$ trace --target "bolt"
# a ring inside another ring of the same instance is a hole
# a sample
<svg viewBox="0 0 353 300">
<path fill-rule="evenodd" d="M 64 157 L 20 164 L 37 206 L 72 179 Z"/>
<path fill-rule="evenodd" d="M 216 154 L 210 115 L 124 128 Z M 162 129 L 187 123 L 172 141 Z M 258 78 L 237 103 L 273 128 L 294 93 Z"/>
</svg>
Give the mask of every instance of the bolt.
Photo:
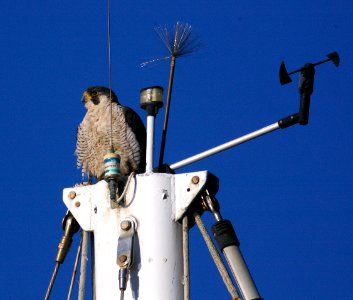
<svg viewBox="0 0 353 300">
<path fill-rule="evenodd" d="M 199 182 L 199 177 L 197 176 L 193 176 L 192 179 L 192 183 L 194 184 L 198 184 Z"/>
<path fill-rule="evenodd" d="M 79 201 L 77 201 L 76 203 L 75 201 L 75 206 L 77 207 L 81 207 L 79 206 L 81 205 Z"/>
<path fill-rule="evenodd" d="M 125 220 L 121 222 L 120 225 L 121 229 L 125 231 L 126 231 L 130 230 L 132 225 L 131 222 L 132 221 L 126 220 Z"/>
<path fill-rule="evenodd" d="M 69 197 L 72 201 L 76 196 L 76 192 L 74 191 L 70 191 L 68 197 L 69 195 Z"/>
<path fill-rule="evenodd" d="M 124 264 L 127 260 L 127 256 L 125 255 L 120 255 L 118 258 L 120 264 Z"/>
</svg>

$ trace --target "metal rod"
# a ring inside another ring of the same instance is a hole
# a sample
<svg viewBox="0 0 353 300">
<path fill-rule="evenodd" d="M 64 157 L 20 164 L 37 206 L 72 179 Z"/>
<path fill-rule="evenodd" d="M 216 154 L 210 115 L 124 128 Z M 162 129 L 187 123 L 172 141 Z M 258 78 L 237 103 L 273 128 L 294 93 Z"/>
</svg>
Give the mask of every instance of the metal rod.
<svg viewBox="0 0 353 300">
<path fill-rule="evenodd" d="M 228 246 L 223 249 L 223 253 L 234 277 L 235 278 L 244 300 L 261 299 L 258 291 L 254 282 L 240 250 L 238 246 L 232 245 L 234 246 Z"/>
<path fill-rule="evenodd" d="M 148 115 L 147 118 L 147 132 L 146 151 L 146 173 L 152 173 L 153 169 L 153 162 L 154 138 L 154 127 L 155 117 L 151 115 Z"/>
<path fill-rule="evenodd" d="M 258 130 L 240 137 L 228 142 L 200 153 L 178 162 L 170 165 L 170 168 L 173 170 L 183 167 L 192 163 L 213 155 L 251 140 L 271 132 L 280 128 L 277 122 Z"/>
<path fill-rule="evenodd" d="M 169 113 L 171 100 L 171 96 L 173 85 L 175 66 L 176 58 L 175 54 L 171 56 L 171 61 L 169 78 L 167 95 L 166 102 L 166 107 L 165 111 L 163 128 L 162 133 L 161 145 L 160 149 L 159 166 L 161 167 L 162 163 L 163 164 L 165 148 L 167 133 L 168 124 L 169 118 Z"/>
<path fill-rule="evenodd" d="M 86 275 L 88 256 L 88 232 L 86 231 L 82 231 L 83 240 L 82 241 L 82 245 L 81 262 L 80 273 L 79 292 L 78 299 L 80 300 L 84 300 L 85 294 Z"/>
<path fill-rule="evenodd" d="M 91 272 L 92 290 L 92 300 L 96 300 L 96 292 L 95 275 L 95 255 L 94 238 L 94 233 L 92 232 L 90 232 L 90 238 L 91 260 Z"/>
<path fill-rule="evenodd" d="M 223 280 L 223 281 L 232 297 L 232 299 L 238 299 L 240 300 L 240 298 L 233 283 L 229 274 L 224 264 L 222 259 L 212 241 L 201 219 L 199 214 L 195 212 L 194 215 L 195 221 L 203 237 L 212 257 L 214 261 Z"/>
<path fill-rule="evenodd" d="M 184 278 L 183 282 L 184 286 L 184 300 L 189 300 L 190 298 L 190 280 L 189 273 L 190 275 L 189 268 L 189 234 L 188 236 L 189 230 L 188 221 L 188 217 L 187 215 L 183 218 L 182 222 L 183 242 L 183 260 Z"/>
<path fill-rule="evenodd" d="M 313 66 L 317 66 L 330 61 L 332 60 L 332 58 L 328 58 L 326 59 L 316 63 L 313 63 Z M 298 72 L 300 72 L 304 69 L 303 68 L 299 68 L 301 69 L 298 69 L 288 73 L 288 75 L 290 75 L 294 74 Z"/>
<path fill-rule="evenodd" d="M 113 107 L 112 98 L 112 73 L 111 52 L 111 5 L 110 0 L 108 0 L 107 3 L 107 39 L 108 45 L 107 43 L 108 51 L 108 74 L 110 105 L 110 148 L 114 153 L 113 140 L 113 110 L 112 105 Z"/>
<path fill-rule="evenodd" d="M 58 262 L 56 262 L 55 266 L 50 282 L 44 299 L 47 300 L 49 299 L 53 285 L 55 281 L 58 271 L 59 267 L 60 267 L 60 263 Z"/>
<path fill-rule="evenodd" d="M 82 247 L 82 236 L 78 247 L 76 256 L 75 260 L 74 267 L 72 275 L 70 284 L 69 289 L 67 300 L 70 300 L 71 298 L 74 282 L 76 276 L 78 264 Z"/>
</svg>

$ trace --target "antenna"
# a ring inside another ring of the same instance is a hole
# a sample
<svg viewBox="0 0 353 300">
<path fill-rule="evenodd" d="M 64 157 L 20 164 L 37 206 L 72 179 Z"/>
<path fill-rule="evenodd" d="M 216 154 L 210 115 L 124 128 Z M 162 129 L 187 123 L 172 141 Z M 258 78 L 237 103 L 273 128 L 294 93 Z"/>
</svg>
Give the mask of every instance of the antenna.
<svg viewBox="0 0 353 300">
<path fill-rule="evenodd" d="M 178 21 L 172 30 L 166 26 L 167 25 L 155 27 L 155 31 L 163 42 L 165 46 L 170 54 L 167 58 L 171 58 L 170 70 L 169 77 L 165 111 L 164 120 L 160 150 L 159 163 L 159 167 L 160 169 L 163 163 L 167 132 L 169 118 L 169 114 L 174 77 L 174 74 L 176 62 L 176 58 L 179 57 L 191 54 L 193 52 L 198 48 L 200 44 L 198 39 L 192 33 L 192 29 L 191 25 L 187 23 L 183 23 Z M 141 65 L 144 66 L 150 62 L 146 62 Z M 158 59 L 150 61 L 151 62 L 158 61 Z M 161 59 L 166 59 L 165 57 Z"/>
</svg>

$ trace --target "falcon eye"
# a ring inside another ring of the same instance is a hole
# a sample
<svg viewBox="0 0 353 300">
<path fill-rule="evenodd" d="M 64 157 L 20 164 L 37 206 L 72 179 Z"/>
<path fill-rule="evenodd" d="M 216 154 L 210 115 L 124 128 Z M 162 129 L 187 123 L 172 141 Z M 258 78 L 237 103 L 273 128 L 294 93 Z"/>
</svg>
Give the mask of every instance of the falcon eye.
<svg viewBox="0 0 353 300">
<path fill-rule="evenodd" d="M 100 102 L 99 98 L 97 97 L 93 97 L 91 100 L 94 105 L 98 105 Z"/>
</svg>

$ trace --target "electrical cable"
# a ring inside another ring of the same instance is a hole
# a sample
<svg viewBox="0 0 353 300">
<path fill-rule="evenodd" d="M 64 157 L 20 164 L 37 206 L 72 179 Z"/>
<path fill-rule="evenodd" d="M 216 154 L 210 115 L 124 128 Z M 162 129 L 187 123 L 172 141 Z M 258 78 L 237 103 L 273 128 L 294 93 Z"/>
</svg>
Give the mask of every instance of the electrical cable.
<svg viewBox="0 0 353 300">
<path fill-rule="evenodd" d="M 119 204 L 124 197 L 127 191 L 127 189 L 132 178 L 135 174 L 133 171 L 132 174 L 131 172 L 128 178 L 123 191 L 119 198 L 115 201 Z"/>
</svg>

